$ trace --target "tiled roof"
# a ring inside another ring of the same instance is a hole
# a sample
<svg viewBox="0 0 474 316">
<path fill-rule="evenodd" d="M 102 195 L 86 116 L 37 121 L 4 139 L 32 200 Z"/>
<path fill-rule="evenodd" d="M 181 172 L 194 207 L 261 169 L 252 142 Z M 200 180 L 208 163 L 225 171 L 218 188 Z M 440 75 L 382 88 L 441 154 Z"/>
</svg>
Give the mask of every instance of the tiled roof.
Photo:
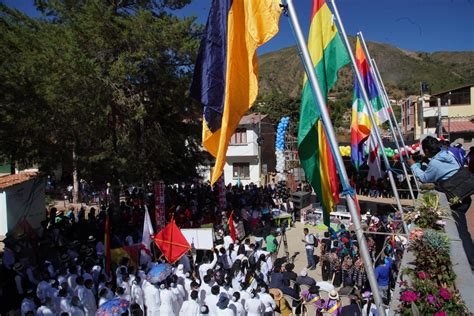
<svg viewBox="0 0 474 316">
<path fill-rule="evenodd" d="M 243 116 L 239 123 L 239 125 L 244 125 L 255 124 L 267 117 L 267 115 L 263 115 L 258 113 L 251 113 L 251 114 Z"/>
<path fill-rule="evenodd" d="M 446 132 L 456 133 L 457 132 L 474 132 L 474 117 L 462 117 L 460 118 L 452 118 L 448 121 L 444 120 L 442 123 L 443 127 Z"/>
<path fill-rule="evenodd" d="M 0 179 L 0 190 L 25 182 L 39 175 L 35 172 L 22 172 L 24 173 L 20 173 L 12 175 L 1 176 Z"/>
</svg>

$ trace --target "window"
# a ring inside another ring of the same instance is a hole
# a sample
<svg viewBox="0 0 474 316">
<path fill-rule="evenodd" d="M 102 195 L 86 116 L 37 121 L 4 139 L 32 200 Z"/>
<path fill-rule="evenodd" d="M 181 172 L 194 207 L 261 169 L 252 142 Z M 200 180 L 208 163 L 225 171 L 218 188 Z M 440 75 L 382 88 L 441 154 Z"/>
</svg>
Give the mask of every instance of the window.
<svg viewBox="0 0 474 316">
<path fill-rule="evenodd" d="M 233 166 L 233 178 L 236 179 L 243 179 L 250 178 L 249 165 L 249 163 L 234 163 Z"/>
<path fill-rule="evenodd" d="M 231 144 L 247 144 L 247 130 L 244 128 L 238 128 L 231 138 Z"/>
</svg>

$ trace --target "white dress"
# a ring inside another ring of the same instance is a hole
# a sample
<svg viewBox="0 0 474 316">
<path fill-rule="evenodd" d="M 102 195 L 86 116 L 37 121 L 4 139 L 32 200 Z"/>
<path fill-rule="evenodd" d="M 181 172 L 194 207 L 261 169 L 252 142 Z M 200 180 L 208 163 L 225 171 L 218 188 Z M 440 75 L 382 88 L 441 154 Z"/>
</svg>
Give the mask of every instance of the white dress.
<svg viewBox="0 0 474 316">
<path fill-rule="evenodd" d="M 191 300 L 184 301 L 184 302 L 179 312 L 179 316 L 199 316 L 200 314 L 200 305 L 196 301 L 191 299 Z"/>
<path fill-rule="evenodd" d="M 235 313 L 236 316 L 245 316 L 245 311 L 243 305 L 238 300 L 237 302 L 231 301 L 229 304 L 229 308 L 233 309 Z"/>
<path fill-rule="evenodd" d="M 220 315 L 218 313 L 219 311 L 216 305 L 219 299 L 219 294 L 217 295 L 211 294 L 206 296 L 205 305 L 207 305 L 209 309 L 209 316 L 216 316 Z"/>
<path fill-rule="evenodd" d="M 160 299 L 161 303 L 160 308 L 160 316 L 175 316 L 175 312 L 174 309 L 176 302 L 177 299 L 175 294 L 169 289 L 162 289 L 160 292 Z"/>
<path fill-rule="evenodd" d="M 144 307 L 144 293 L 140 285 L 136 284 L 136 282 L 135 281 L 132 285 L 131 290 L 131 303 L 135 303 L 139 305 L 143 311 L 145 310 Z"/>
<path fill-rule="evenodd" d="M 264 306 L 260 299 L 256 298 L 249 298 L 251 299 L 246 299 L 244 308 L 247 313 L 247 316 L 261 316 L 264 312 Z"/>
<path fill-rule="evenodd" d="M 82 297 L 81 301 L 83 304 L 86 316 L 95 316 L 95 314 L 97 309 L 97 305 L 94 294 L 91 290 L 86 288 L 83 293 L 83 297 Z"/>
<path fill-rule="evenodd" d="M 267 293 L 260 293 L 259 296 L 259 298 L 263 304 L 265 308 L 264 312 L 272 312 L 275 310 L 276 306 L 274 299 Z"/>
<path fill-rule="evenodd" d="M 143 284 L 144 299 L 144 303 L 146 307 L 146 315 L 149 316 L 159 316 L 160 314 L 160 293 L 158 288 L 152 284 L 145 280 Z"/>
</svg>

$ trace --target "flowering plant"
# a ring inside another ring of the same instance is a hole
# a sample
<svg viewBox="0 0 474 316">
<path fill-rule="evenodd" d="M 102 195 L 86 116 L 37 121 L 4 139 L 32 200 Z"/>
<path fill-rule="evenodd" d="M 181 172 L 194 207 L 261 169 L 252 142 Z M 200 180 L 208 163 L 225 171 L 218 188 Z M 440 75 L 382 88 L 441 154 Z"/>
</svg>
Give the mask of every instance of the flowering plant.
<svg viewBox="0 0 474 316">
<path fill-rule="evenodd" d="M 467 309 L 464 304 L 459 294 L 454 288 L 455 273 L 454 273 L 449 253 L 450 249 L 449 240 L 446 235 L 435 230 L 431 229 L 422 230 L 417 227 L 410 232 L 410 241 L 407 249 L 415 253 L 414 269 L 410 268 L 403 271 L 410 275 L 411 282 L 404 281 L 400 282 L 401 292 L 399 310 L 401 315 L 468 315 Z"/>
<path fill-rule="evenodd" d="M 429 192 L 422 195 L 422 197 L 418 200 L 414 210 L 407 213 L 405 218 L 407 221 L 415 223 L 418 227 L 423 228 L 441 229 L 444 225 L 444 221 L 442 219 L 446 214 L 448 212 L 439 205 L 439 198 L 437 194 L 433 192 Z"/>
<path fill-rule="evenodd" d="M 468 315 L 467 310 L 458 292 L 447 288 L 441 287 L 438 284 L 435 280 L 428 278 L 420 279 L 417 275 L 413 275 L 412 281 L 413 283 L 411 287 L 405 287 L 402 291 L 400 298 L 401 303 L 399 307 L 401 315 L 411 315 L 415 314 L 422 315 Z"/>
</svg>

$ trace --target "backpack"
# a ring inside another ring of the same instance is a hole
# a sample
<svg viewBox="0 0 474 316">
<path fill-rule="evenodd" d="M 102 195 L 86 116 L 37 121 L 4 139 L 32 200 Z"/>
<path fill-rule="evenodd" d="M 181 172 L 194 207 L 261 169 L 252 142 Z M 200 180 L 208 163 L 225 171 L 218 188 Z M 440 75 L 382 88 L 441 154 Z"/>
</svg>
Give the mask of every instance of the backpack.
<svg viewBox="0 0 474 316">
<path fill-rule="evenodd" d="M 448 149 L 448 153 L 450 153 L 455 159 L 458 163 L 460 167 L 463 167 L 466 161 L 465 152 L 464 150 L 456 147 L 449 146 Z"/>
<path fill-rule="evenodd" d="M 445 180 L 437 181 L 436 186 L 437 190 L 443 192 L 447 195 L 448 201 L 450 201 L 454 198 L 458 198 L 461 200 L 474 194 L 474 174 L 467 169 L 469 168 L 461 167 L 456 173 L 449 178 Z"/>
</svg>

